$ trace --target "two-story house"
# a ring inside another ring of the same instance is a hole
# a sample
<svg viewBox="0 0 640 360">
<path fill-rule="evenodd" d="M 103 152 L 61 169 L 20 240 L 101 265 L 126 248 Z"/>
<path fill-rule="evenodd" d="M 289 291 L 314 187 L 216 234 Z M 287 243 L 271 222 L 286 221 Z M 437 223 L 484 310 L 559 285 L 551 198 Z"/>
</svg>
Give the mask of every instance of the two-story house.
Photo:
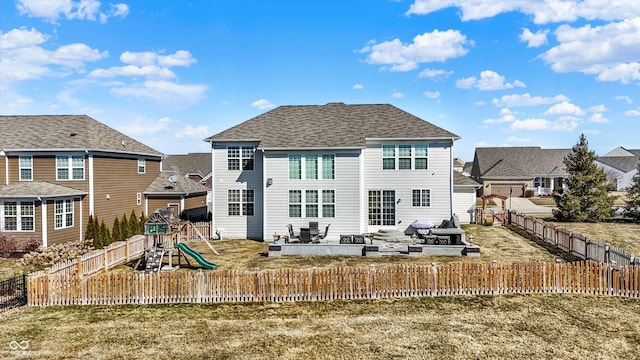
<svg viewBox="0 0 640 360">
<path fill-rule="evenodd" d="M 596 163 L 599 168 L 604 170 L 607 176 L 608 182 L 614 186 L 617 191 L 625 191 L 633 185 L 633 179 L 638 171 L 638 166 L 640 163 L 640 149 L 627 149 L 623 147 L 617 147 L 604 155 L 597 158 Z"/>
<path fill-rule="evenodd" d="M 115 218 L 134 211 L 138 214 L 154 212 L 149 207 L 144 192 L 160 172 L 161 153 L 85 115 L 54 115 L 50 116 L 0 116 L 0 230 L 22 240 L 34 239 L 41 242 L 43 246 L 82 239 L 89 215 L 96 216 L 110 228 Z"/>
<path fill-rule="evenodd" d="M 220 230 L 222 238 L 242 238 L 269 240 L 274 233 L 287 234 L 287 223 L 300 228 L 317 221 L 321 229 L 330 224 L 328 239 L 337 239 L 339 235 L 375 232 L 382 228 L 395 228 L 403 230 L 415 220 L 421 219 L 439 223 L 444 219 L 449 219 L 453 212 L 453 144 L 458 136 L 389 104 L 348 105 L 341 103 L 329 103 L 325 105 L 281 106 L 206 139 L 212 147 L 213 226 Z"/>
</svg>

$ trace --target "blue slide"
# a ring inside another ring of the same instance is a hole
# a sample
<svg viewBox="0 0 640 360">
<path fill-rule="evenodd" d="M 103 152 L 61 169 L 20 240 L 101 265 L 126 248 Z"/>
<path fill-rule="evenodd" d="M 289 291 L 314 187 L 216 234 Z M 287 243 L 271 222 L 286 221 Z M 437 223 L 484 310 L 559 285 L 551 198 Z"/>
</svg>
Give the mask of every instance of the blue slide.
<svg viewBox="0 0 640 360">
<path fill-rule="evenodd" d="M 176 243 L 174 248 L 181 250 L 186 254 L 193 258 L 205 269 L 213 270 L 217 268 L 217 265 L 206 260 L 201 254 L 187 246 L 185 243 Z"/>
</svg>

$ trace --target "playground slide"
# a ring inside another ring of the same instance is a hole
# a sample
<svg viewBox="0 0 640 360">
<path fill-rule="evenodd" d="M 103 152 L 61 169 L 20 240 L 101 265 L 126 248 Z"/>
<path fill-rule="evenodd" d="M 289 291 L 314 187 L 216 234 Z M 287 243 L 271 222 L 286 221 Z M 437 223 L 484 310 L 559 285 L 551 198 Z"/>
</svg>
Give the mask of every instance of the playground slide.
<svg viewBox="0 0 640 360">
<path fill-rule="evenodd" d="M 206 260 L 201 254 L 187 246 L 185 243 L 177 243 L 174 247 L 181 250 L 186 254 L 190 256 L 196 260 L 204 269 L 208 269 L 212 270 L 217 268 L 217 265 Z"/>
</svg>

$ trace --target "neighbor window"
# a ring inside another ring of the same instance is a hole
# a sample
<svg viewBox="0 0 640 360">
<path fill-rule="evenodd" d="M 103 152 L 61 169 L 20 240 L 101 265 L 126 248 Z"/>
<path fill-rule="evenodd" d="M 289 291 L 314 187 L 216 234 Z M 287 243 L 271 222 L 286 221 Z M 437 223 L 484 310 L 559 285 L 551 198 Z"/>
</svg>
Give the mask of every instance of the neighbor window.
<svg viewBox="0 0 640 360">
<path fill-rule="evenodd" d="M 138 159 L 138 163 L 137 170 L 138 174 L 144 174 L 146 171 L 146 162 L 144 158 L 140 158 Z"/>
<path fill-rule="evenodd" d="M 54 224 L 55 229 L 61 229 L 66 228 L 73 227 L 73 216 L 74 218 L 73 199 L 66 199 L 64 200 L 56 200 L 54 205 L 55 211 L 55 215 Z"/>
<path fill-rule="evenodd" d="M 254 162 L 255 150 L 253 146 L 227 146 L 228 164 L 228 170 L 254 170 Z"/>
<path fill-rule="evenodd" d="M 33 169 L 32 156 L 28 155 L 23 155 L 19 156 L 19 163 L 20 171 L 19 169 L 20 179 L 22 181 L 28 181 L 33 180 Z"/>
<path fill-rule="evenodd" d="M 56 156 L 56 172 L 57 180 L 84 180 L 84 156 Z"/>
<path fill-rule="evenodd" d="M 393 145 L 383 145 L 382 149 L 383 151 L 383 169 L 387 170 L 388 169 L 395 169 L 395 146 Z"/>
<path fill-rule="evenodd" d="M 412 206 L 415 207 L 430 207 L 430 189 L 416 189 L 412 190 Z"/>
<path fill-rule="evenodd" d="M 331 217 L 335 217 L 335 190 L 322 190 L 322 217 L 327 218 Z"/>
<path fill-rule="evenodd" d="M 254 216 L 254 190 L 250 189 L 229 189 L 228 192 L 228 216 Z"/>
<path fill-rule="evenodd" d="M 428 145 L 424 144 L 420 145 L 383 145 L 382 148 L 383 169 L 388 170 L 392 170 L 396 169 L 396 162 L 398 170 L 419 170 L 428 168 Z"/>
<path fill-rule="evenodd" d="M 428 145 L 415 145 L 415 164 L 414 169 L 419 170 L 424 169 L 428 169 Z"/>
<path fill-rule="evenodd" d="M 3 213 L 2 221 L 3 225 L 0 228 L 6 231 L 35 231 L 35 213 L 34 202 L 28 201 L 16 201 L 14 202 L 5 202 L 1 209 Z"/>
<path fill-rule="evenodd" d="M 140 193 L 136 193 L 136 203 L 137 205 L 141 205 L 142 201 L 142 194 Z"/>
</svg>

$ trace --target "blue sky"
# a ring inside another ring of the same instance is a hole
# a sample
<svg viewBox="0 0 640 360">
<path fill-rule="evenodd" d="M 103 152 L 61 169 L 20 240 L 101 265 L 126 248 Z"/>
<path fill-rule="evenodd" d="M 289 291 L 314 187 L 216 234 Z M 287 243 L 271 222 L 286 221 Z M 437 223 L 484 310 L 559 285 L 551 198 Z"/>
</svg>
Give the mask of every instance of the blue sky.
<svg viewBox="0 0 640 360">
<path fill-rule="evenodd" d="M 477 146 L 540 146 L 544 148 L 571 148 L 584 132 L 592 150 L 601 155 L 619 146 L 640 149 L 640 1 L 636 0 L 554 0 L 483 0 L 223 1 L 134 0 L 119 2 L 88 0 L 4 0 L 0 2 L 0 114 L 86 114 L 162 152 L 172 154 L 210 151 L 203 139 L 280 105 L 324 104 L 328 102 L 361 103 L 389 103 L 462 136 L 454 145 L 454 155 L 470 162 Z"/>
</svg>

